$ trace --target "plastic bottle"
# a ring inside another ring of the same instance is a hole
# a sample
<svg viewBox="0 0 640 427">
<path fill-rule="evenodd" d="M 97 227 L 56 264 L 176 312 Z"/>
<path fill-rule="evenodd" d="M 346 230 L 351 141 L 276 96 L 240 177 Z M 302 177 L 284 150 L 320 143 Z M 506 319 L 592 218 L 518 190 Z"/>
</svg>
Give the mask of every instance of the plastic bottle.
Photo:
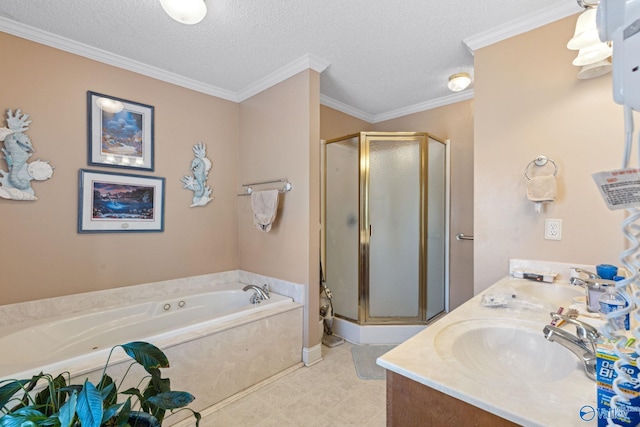
<svg viewBox="0 0 640 427">
<path fill-rule="evenodd" d="M 606 292 L 599 298 L 600 314 L 603 320 L 607 320 L 606 318 L 607 314 L 616 311 L 621 310 L 627 306 L 627 300 L 614 288 L 616 287 L 612 285 L 607 287 Z M 628 313 L 614 319 L 614 323 L 617 327 L 617 330 L 630 330 L 629 315 Z"/>
</svg>

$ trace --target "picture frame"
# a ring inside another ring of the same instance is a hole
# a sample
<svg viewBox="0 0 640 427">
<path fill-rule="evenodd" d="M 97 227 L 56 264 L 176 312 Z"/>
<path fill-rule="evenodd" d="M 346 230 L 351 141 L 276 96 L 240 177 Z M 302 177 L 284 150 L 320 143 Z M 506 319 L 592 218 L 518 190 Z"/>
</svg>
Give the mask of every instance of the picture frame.
<svg viewBox="0 0 640 427">
<path fill-rule="evenodd" d="M 158 177 L 80 169 L 79 174 L 78 213 L 78 233 L 139 232 L 164 232 L 164 224 L 165 178 Z"/>
<path fill-rule="evenodd" d="M 94 92 L 88 90 L 87 94 L 88 134 L 88 165 L 135 169 L 150 171 L 154 171 L 154 106 L 147 105 Z"/>
</svg>

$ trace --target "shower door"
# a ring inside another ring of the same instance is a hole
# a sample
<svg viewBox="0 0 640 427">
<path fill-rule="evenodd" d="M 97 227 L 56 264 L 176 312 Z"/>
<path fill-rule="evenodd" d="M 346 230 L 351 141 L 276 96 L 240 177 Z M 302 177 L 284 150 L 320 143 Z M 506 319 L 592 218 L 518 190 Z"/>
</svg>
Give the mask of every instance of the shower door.
<svg viewBox="0 0 640 427">
<path fill-rule="evenodd" d="M 424 133 L 395 133 L 363 132 L 342 139 L 330 141 L 326 144 L 325 183 L 325 224 L 326 272 L 327 284 L 332 291 L 334 312 L 338 316 L 364 324 L 408 324 L 423 323 L 445 310 L 446 266 L 446 167 L 445 144 Z"/>
</svg>

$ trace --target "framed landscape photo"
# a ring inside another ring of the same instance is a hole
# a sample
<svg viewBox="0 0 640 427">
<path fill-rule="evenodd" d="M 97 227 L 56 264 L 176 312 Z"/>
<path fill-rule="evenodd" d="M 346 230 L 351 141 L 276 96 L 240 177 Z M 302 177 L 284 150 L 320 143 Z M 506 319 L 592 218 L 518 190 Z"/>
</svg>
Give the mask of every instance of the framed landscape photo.
<svg viewBox="0 0 640 427">
<path fill-rule="evenodd" d="M 88 131 L 88 165 L 115 167 L 154 171 L 154 108 L 155 107 L 89 91 L 87 97 Z"/>
<path fill-rule="evenodd" d="M 127 232 L 164 232 L 164 214 L 165 178 L 87 170 L 79 170 L 78 233 Z"/>
</svg>

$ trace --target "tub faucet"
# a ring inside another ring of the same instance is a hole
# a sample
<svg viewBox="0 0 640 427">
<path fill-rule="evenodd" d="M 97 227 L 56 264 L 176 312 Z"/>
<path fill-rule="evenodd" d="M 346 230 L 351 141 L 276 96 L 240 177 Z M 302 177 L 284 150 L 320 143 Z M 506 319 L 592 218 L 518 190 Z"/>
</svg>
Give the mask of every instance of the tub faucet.
<svg viewBox="0 0 640 427">
<path fill-rule="evenodd" d="M 260 303 L 261 301 L 266 300 L 270 298 L 268 287 L 266 283 L 262 288 L 256 285 L 248 285 L 243 288 L 243 291 L 253 290 L 254 292 L 251 298 L 251 303 L 256 304 Z"/>
<path fill-rule="evenodd" d="M 572 318 L 555 313 L 551 313 L 553 320 L 563 320 L 576 326 L 576 336 L 564 330 L 552 325 L 546 325 L 543 330 L 544 335 L 547 340 L 560 344 L 575 354 L 583 363 L 584 369 L 588 377 L 594 380 L 596 379 L 596 343 L 600 334 L 597 329 L 588 324 Z"/>
</svg>

